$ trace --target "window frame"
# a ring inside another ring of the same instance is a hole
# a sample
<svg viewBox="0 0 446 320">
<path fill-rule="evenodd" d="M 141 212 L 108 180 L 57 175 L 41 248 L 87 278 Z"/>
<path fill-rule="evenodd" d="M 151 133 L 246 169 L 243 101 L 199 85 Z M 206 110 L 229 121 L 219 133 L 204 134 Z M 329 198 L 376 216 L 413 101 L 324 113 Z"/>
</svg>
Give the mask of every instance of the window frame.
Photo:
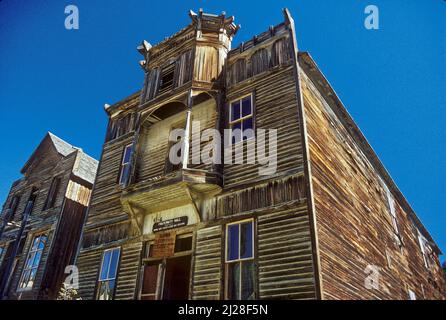
<svg viewBox="0 0 446 320">
<path fill-rule="evenodd" d="M 21 200 L 21 196 L 20 194 L 16 194 L 11 197 L 11 199 L 8 208 L 8 209 L 12 211 L 9 213 L 8 222 L 13 221 L 18 208 Z M 17 199 L 17 201 L 14 205 L 14 202 L 15 199 Z M 13 209 L 13 205 L 15 206 L 14 207 Z"/>
<path fill-rule="evenodd" d="M 239 295 L 241 299 L 242 293 L 242 287 L 241 282 L 242 278 L 243 262 L 252 261 L 254 268 L 254 272 L 257 273 L 256 258 L 255 244 L 256 234 L 255 222 L 254 218 L 249 218 L 241 220 L 232 222 L 226 224 L 225 229 L 225 245 L 224 274 L 224 299 L 227 300 L 229 299 L 228 294 L 229 283 L 228 268 L 230 264 L 240 264 L 239 273 L 240 271 L 239 278 L 240 283 L 239 288 Z M 251 223 L 252 227 L 252 240 L 251 238 L 252 246 L 252 256 L 247 258 L 241 258 L 240 252 L 241 248 L 241 228 L 240 226 L 245 223 Z M 239 225 L 238 254 L 238 259 L 228 260 L 228 254 L 229 248 L 228 244 L 229 236 L 229 227 L 232 225 Z M 253 293 L 255 298 L 257 298 L 257 280 L 254 275 L 253 282 Z"/>
<path fill-rule="evenodd" d="M 31 291 L 33 289 L 37 275 L 43 255 L 45 249 L 47 245 L 48 240 L 48 236 L 46 232 L 34 235 L 30 244 L 23 267 L 18 283 L 17 292 Z M 25 287 L 21 287 L 24 282 L 24 276 L 27 271 L 29 271 L 27 282 L 26 280 L 27 286 Z M 34 266 L 34 261 L 36 256 L 40 251 L 40 256 L 38 262 L 36 266 Z M 34 269 L 35 271 L 32 281 L 32 286 L 29 287 L 28 284 L 31 279 L 31 274 Z M 45 241 L 43 243 L 43 248 L 40 249 L 39 247 L 42 237 L 45 237 Z M 38 238 L 39 241 L 35 250 L 33 250 L 34 243 Z M 33 260 L 31 266 L 32 267 L 26 267 L 29 263 L 31 256 Z"/>
<path fill-rule="evenodd" d="M 417 228 L 418 236 L 417 234 L 418 241 L 420 248 L 423 260 L 423 263 L 427 270 L 428 269 L 429 271 L 430 265 L 429 256 L 427 252 L 428 250 L 428 248 L 426 246 L 427 239 L 424 236 Z"/>
<path fill-rule="evenodd" d="M 254 96 L 254 92 L 249 92 L 251 93 L 243 95 L 236 99 L 229 100 L 228 122 L 228 126 L 231 131 L 231 141 L 232 145 L 236 145 L 245 141 L 248 141 L 255 138 L 255 130 L 256 126 L 255 123 L 255 113 Z M 252 119 L 252 130 L 254 131 L 254 135 L 245 139 L 243 139 L 243 133 L 244 131 L 242 127 L 242 133 L 241 140 L 232 143 L 232 135 L 233 125 L 239 123 L 244 123 L 242 122 L 248 119 Z M 242 102 L 246 97 L 250 97 L 251 105 L 251 113 L 246 116 L 242 116 Z M 232 105 L 237 102 L 241 103 L 240 104 L 240 116 L 237 120 L 232 120 Z"/>
<path fill-rule="evenodd" d="M 129 181 L 127 180 L 125 183 L 123 182 L 122 181 L 125 166 L 127 166 L 131 167 L 132 158 L 133 152 L 133 145 L 134 144 L 130 143 L 126 145 L 125 145 L 123 149 L 121 158 L 119 175 L 118 179 L 118 183 L 121 187 L 125 187 L 128 183 Z M 130 149 L 130 158 L 128 162 L 124 162 L 125 160 L 126 152 L 129 147 Z M 130 177 L 131 173 L 129 171 L 129 175 L 128 180 Z"/>
<path fill-rule="evenodd" d="M 111 299 L 109 300 L 114 300 L 117 285 L 118 273 L 121 260 L 121 257 L 122 249 L 119 245 L 119 247 L 115 247 L 104 250 L 102 254 L 101 261 L 99 267 L 95 293 L 95 298 L 100 301 L 99 297 L 101 285 L 104 281 L 105 282 L 115 281 L 115 284 L 113 288 L 113 292 L 111 292 Z M 115 278 L 109 278 L 108 276 L 110 272 L 110 268 L 111 260 L 113 256 L 113 251 L 116 251 L 114 250 L 118 250 L 118 258 L 116 266 L 115 274 Z M 107 269 L 107 278 L 103 279 L 101 279 L 101 275 L 103 270 L 104 262 L 105 257 L 107 252 L 111 252 L 110 256 L 110 260 Z"/>
</svg>

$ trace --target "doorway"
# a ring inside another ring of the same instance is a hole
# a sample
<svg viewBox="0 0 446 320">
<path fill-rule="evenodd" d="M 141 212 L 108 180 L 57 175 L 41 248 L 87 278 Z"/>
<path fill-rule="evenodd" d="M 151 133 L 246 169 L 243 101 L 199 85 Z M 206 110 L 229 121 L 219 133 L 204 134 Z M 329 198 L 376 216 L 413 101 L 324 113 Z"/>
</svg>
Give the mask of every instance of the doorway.
<svg viewBox="0 0 446 320">
<path fill-rule="evenodd" d="M 173 254 L 167 257 L 156 258 L 155 250 L 153 250 L 154 245 L 152 241 L 146 243 L 147 251 L 144 258 L 141 273 L 140 300 L 187 300 L 189 297 L 189 290 L 191 266 L 192 248 L 192 234 L 183 234 L 181 235 L 176 235 L 175 240 Z"/>
</svg>

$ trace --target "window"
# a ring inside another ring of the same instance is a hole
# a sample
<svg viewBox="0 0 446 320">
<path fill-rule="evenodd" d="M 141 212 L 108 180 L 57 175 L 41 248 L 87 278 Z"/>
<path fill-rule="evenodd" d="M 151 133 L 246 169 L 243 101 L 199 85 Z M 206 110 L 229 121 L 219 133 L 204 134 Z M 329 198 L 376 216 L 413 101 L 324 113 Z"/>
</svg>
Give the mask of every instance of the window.
<svg viewBox="0 0 446 320">
<path fill-rule="evenodd" d="M 409 300 L 417 300 L 416 297 L 416 296 L 415 292 L 409 289 L 408 292 L 409 296 Z"/>
<path fill-rule="evenodd" d="M 430 251 L 427 239 L 422 235 L 420 231 L 418 231 L 418 239 L 422 255 L 425 267 L 428 268 L 429 268 L 429 251 Z"/>
<path fill-rule="evenodd" d="M 107 129 L 107 133 L 106 140 L 107 142 L 115 139 L 128 133 L 134 129 L 135 117 L 134 113 L 130 113 L 126 115 L 125 116 L 118 119 L 111 119 L 109 120 L 109 124 Z"/>
<path fill-rule="evenodd" d="M 252 137 L 252 132 L 248 131 L 244 131 L 249 129 L 253 130 L 253 110 L 252 95 L 250 95 L 234 101 L 230 103 L 230 120 L 229 125 L 231 130 L 235 130 L 239 129 L 241 133 L 232 135 L 232 142 L 233 144 Z"/>
<path fill-rule="evenodd" d="M 395 207 L 395 201 L 392 194 L 387 186 L 384 182 L 385 181 L 381 180 L 381 183 L 386 194 L 387 202 L 387 206 L 391 216 L 391 218 L 393 230 L 398 239 L 398 241 L 400 240 L 399 236 L 399 232 Z"/>
<path fill-rule="evenodd" d="M 104 252 L 100 271 L 98 288 L 97 293 L 97 298 L 100 300 L 112 300 L 113 298 L 116 282 L 117 271 L 119 262 L 120 252 L 120 248 L 115 248 L 113 249 L 109 249 Z"/>
<path fill-rule="evenodd" d="M 162 69 L 161 72 L 161 80 L 160 85 L 159 94 L 162 94 L 168 91 L 172 90 L 173 86 L 174 78 L 175 63 L 172 63 Z"/>
<path fill-rule="evenodd" d="M 20 196 L 16 195 L 11 199 L 11 201 L 8 209 L 10 209 L 9 217 L 9 221 L 12 221 L 14 218 L 15 214 L 17 210 L 18 205 L 20 201 Z"/>
<path fill-rule="evenodd" d="M 189 234 L 185 235 L 178 235 L 176 236 L 174 252 L 176 253 L 181 252 L 190 251 L 192 248 L 192 236 Z"/>
<path fill-rule="evenodd" d="M 226 262 L 225 266 L 226 274 L 226 298 L 233 300 L 250 300 L 255 298 L 254 281 L 254 239 L 253 220 L 231 223 L 226 226 Z"/>
<path fill-rule="evenodd" d="M 34 207 L 34 205 L 38 195 L 38 189 L 35 187 L 33 187 L 24 211 L 23 213 L 23 217 L 31 215 Z"/>
<path fill-rule="evenodd" d="M 33 240 L 32 245 L 29 251 L 19 283 L 18 290 L 27 290 L 32 289 L 38 268 L 47 239 L 47 235 L 41 234 L 43 235 L 36 236 Z"/>
<path fill-rule="evenodd" d="M 119 184 L 123 186 L 127 186 L 129 178 L 130 174 L 130 169 L 132 150 L 132 145 L 127 145 L 124 149 L 122 158 L 121 165 L 119 180 Z"/>
<path fill-rule="evenodd" d="M 56 177 L 52 179 L 51 185 L 48 194 L 43 210 L 46 210 L 54 207 L 58 192 L 61 180 L 61 178 L 60 177 Z"/>
</svg>

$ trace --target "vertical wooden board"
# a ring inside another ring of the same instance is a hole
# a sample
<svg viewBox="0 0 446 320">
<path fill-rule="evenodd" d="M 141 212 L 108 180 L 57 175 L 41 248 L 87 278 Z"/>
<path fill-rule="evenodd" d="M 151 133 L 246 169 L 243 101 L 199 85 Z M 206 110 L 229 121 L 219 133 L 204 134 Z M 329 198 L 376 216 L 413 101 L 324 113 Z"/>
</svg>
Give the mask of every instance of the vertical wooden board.
<svg viewBox="0 0 446 320">
<path fill-rule="evenodd" d="M 194 261 L 192 281 L 192 299 L 197 300 L 217 300 L 221 298 L 222 290 L 221 286 L 222 272 L 222 226 L 216 226 L 198 230 L 196 238 L 196 247 L 194 255 Z"/>
</svg>

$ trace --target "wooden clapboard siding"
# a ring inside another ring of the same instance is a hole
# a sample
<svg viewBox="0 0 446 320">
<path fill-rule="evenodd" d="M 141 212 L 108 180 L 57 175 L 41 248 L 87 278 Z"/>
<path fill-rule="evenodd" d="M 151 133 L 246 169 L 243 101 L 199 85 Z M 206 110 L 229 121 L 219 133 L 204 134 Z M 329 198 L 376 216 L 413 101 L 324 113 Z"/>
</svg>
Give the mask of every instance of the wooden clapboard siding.
<svg viewBox="0 0 446 320">
<path fill-rule="evenodd" d="M 139 269 L 141 258 L 142 242 L 133 243 L 122 246 L 121 251 L 121 257 L 119 265 L 119 270 L 117 278 L 117 285 L 115 295 L 115 299 L 120 300 L 126 300 L 135 299 Z"/>
<path fill-rule="evenodd" d="M 100 266 L 102 259 L 102 250 L 81 251 L 81 252 L 77 260 L 76 265 L 79 271 L 79 288 L 78 292 L 80 297 L 84 300 L 90 300 L 95 299 L 95 291 L 99 273 Z"/>
<path fill-rule="evenodd" d="M 310 158 L 319 243 L 323 295 L 324 299 L 407 299 L 409 289 L 415 292 L 418 299 L 441 299 L 446 289 L 437 258 L 434 258 L 430 271 L 425 267 L 411 216 L 403 204 L 404 200 L 394 185 L 370 148 L 355 132 L 355 126 L 347 123 L 341 106 L 337 105 L 326 93 L 327 88 L 319 87 L 323 82 L 321 75 L 308 68 L 304 62 L 305 71 L 302 75 L 303 83 L 303 94 L 307 124 Z M 393 189 L 391 194 L 395 199 L 395 209 L 402 246 L 398 245 L 392 223 L 386 195 L 381 181 Z M 367 289 L 365 285 L 366 278 L 369 274 L 366 269 L 370 264 L 380 269 L 379 290 Z"/>
<path fill-rule="evenodd" d="M 222 227 L 220 225 L 197 230 L 196 241 L 196 248 L 194 254 L 194 261 L 192 283 L 192 299 L 197 300 L 217 300 L 222 298 L 222 278 L 223 274 L 222 267 L 223 262 L 222 257 Z"/>
<path fill-rule="evenodd" d="M 250 93 L 253 93 L 255 129 L 277 129 L 277 169 L 276 174 L 283 174 L 290 170 L 303 170 L 302 154 L 302 150 L 299 132 L 297 104 L 296 99 L 296 88 L 294 80 L 293 72 L 291 67 L 283 67 L 274 71 L 268 71 L 259 75 L 259 78 L 243 86 L 238 86 L 228 90 L 227 97 L 228 102 Z M 258 170 L 261 165 L 257 163 L 255 164 L 224 164 L 224 188 L 234 188 L 244 183 L 251 182 L 265 178 L 260 176 Z"/>
<path fill-rule="evenodd" d="M 257 224 L 258 252 L 258 273 L 259 299 L 316 299 L 315 281 L 309 219 L 306 202 L 293 208 L 259 216 Z"/>
</svg>

